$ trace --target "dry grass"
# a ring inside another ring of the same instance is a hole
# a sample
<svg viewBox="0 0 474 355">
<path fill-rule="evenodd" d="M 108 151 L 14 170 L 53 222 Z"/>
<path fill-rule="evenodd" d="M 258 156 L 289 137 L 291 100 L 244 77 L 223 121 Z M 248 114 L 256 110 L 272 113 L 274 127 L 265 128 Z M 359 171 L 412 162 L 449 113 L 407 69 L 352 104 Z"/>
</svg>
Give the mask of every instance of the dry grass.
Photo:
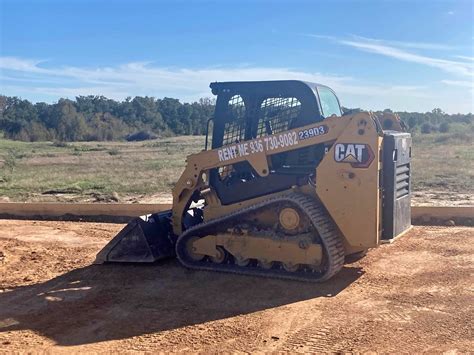
<svg viewBox="0 0 474 355">
<path fill-rule="evenodd" d="M 472 194 L 474 191 L 474 153 L 472 135 L 464 135 L 460 136 L 456 133 L 447 133 L 445 134 L 416 135 L 413 138 L 413 162 L 412 166 L 413 176 L 413 187 L 414 191 L 421 191 L 434 189 L 455 192 L 468 193 Z"/>
<path fill-rule="evenodd" d="M 13 174 L 1 168 L 0 175 L 4 177 L 0 183 L 0 196 L 6 196 L 13 200 L 23 201 L 30 200 L 47 200 L 51 190 L 58 192 L 73 193 L 86 196 L 93 194 L 109 195 L 115 192 L 122 196 L 139 194 L 144 195 L 170 191 L 185 166 L 185 156 L 203 149 L 204 137 L 187 136 L 144 142 L 106 142 L 71 143 L 61 147 L 49 142 L 35 143 L 12 142 L 4 140 L 0 142 L 0 156 L 7 156 L 12 150 L 17 157 Z"/>
<path fill-rule="evenodd" d="M 12 201 L 95 201 L 105 199 L 118 193 L 122 201 L 142 201 L 153 195 L 162 194 L 169 195 L 174 184 L 178 179 L 185 166 L 185 157 L 190 154 L 199 152 L 204 146 L 204 137 L 185 136 L 144 142 L 98 142 L 55 144 L 50 142 L 28 143 L 4 140 L 0 139 L 0 197 L 7 197 Z M 474 156 L 470 134 L 459 137 L 454 133 L 441 134 L 415 135 L 413 157 L 413 187 L 415 192 L 440 191 L 446 193 L 463 193 L 472 195 L 474 183 Z M 14 161 L 14 169 L 7 169 L 5 162 L 7 158 Z"/>
</svg>

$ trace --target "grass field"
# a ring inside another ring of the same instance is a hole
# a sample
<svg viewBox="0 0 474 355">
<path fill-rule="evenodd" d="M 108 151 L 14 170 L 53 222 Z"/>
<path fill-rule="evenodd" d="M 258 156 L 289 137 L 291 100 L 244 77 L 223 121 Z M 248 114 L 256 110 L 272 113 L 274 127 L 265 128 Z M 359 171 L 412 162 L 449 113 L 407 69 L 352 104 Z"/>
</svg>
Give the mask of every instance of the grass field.
<svg viewBox="0 0 474 355">
<path fill-rule="evenodd" d="M 124 200 L 132 200 L 162 193 L 169 193 L 174 183 L 178 178 L 185 165 L 185 156 L 203 149 L 204 137 L 183 136 L 170 139 L 142 142 L 97 142 L 56 144 L 49 142 L 29 143 L 0 140 L 0 154 L 3 158 L 3 165 L 0 171 L 0 196 L 5 196 L 13 201 L 41 201 L 50 200 L 93 201 L 108 200 L 117 194 Z M 15 163 L 8 164 L 9 160 Z"/>
<path fill-rule="evenodd" d="M 12 201 L 53 201 L 90 202 L 119 200 L 123 202 L 162 202 L 169 199 L 172 187 L 179 177 L 185 165 L 185 157 L 191 153 L 200 151 L 204 146 L 204 137 L 184 136 L 143 142 L 87 142 L 60 144 L 48 142 L 28 143 L 0 139 L 0 199 Z M 413 154 L 413 180 L 414 200 L 420 203 L 450 204 L 472 204 L 474 180 L 474 153 L 470 136 L 460 136 L 455 133 L 415 135 Z"/>
</svg>

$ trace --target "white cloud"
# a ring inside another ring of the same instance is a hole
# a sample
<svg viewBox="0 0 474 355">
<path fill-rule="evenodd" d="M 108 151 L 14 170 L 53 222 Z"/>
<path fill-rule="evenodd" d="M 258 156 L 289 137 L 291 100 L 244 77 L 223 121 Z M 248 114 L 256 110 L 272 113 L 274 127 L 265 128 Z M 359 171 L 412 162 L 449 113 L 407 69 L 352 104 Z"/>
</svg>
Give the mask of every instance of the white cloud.
<svg viewBox="0 0 474 355">
<path fill-rule="evenodd" d="M 38 65 L 43 62 L 26 59 L 7 57 L 0 57 L 0 74 L 3 82 L 30 83 L 31 85 L 25 84 L 25 90 L 38 92 L 43 89 L 44 94 L 55 95 L 83 95 L 89 90 L 88 94 L 103 94 L 108 93 L 111 97 L 119 99 L 129 95 L 173 96 L 188 100 L 198 99 L 207 89 L 210 82 L 215 81 L 233 81 L 287 79 L 296 79 L 319 82 L 335 87 L 341 87 L 343 82 L 351 82 L 352 78 L 314 72 L 310 73 L 284 68 L 254 67 L 240 66 L 231 68 L 219 67 L 202 68 L 198 69 L 157 67 L 148 62 L 134 62 L 112 67 L 100 67 L 94 68 L 70 67 L 45 68 Z M 210 96 L 210 91 L 207 91 L 205 96 Z"/>
<path fill-rule="evenodd" d="M 437 43 L 418 42 L 404 41 L 383 40 L 370 38 L 355 35 L 351 36 L 356 39 L 362 40 L 368 42 L 379 44 L 405 48 L 411 48 L 425 50 L 453 50 L 457 48 L 455 46 Z"/>
<path fill-rule="evenodd" d="M 350 35 L 351 38 L 357 41 L 361 41 L 369 43 L 392 46 L 406 48 L 411 48 L 425 50 L 443 50 L 441 51 L 450 50 L 454 50 L 458 48 L 451 45 L 435 43 L 404 41 L 384 40 L 371 38 L 355 35 Z M 342 39 L 332 36 L 323 35 L 315 34 L 303 34 L 306 36 L 315 38 L 324 39 L 340 42 Z"/>
<path fill-rule="evenodd" d="M 451 80 L 442 80 L 442 83 L 449 85 L 456 86 L 472 88 L 474 88 L 474 82 L 473 80 L 469 81 Z"/>
<path fill-rule="evenodd" d="M 359 107 L 376 110 L 390 107 L 396 110 L 428 111 L 438 105 L 437 91 L 425 85 L 393 85 L 388 81 L 380 84 L 357 78 L 314 72 L 308 72 L 289 68 L 240 66 L 230 67 L 213 67 L 192 69 L 188 68 L 170 68 L 157 66 L 149 62 L 133 62 L 115 66 L 97 67 L 50 66 L 48 62 L 14 57 L 0 57 L 0 70 L 1 94 L 21 96 L 34 101 L 42 100 L 53 101 L 61 97 L 73 98 L 80 95 L 100 95 L 121 100 L 128 96 L 175 97 L 187 102 L 211 95 L 208 85 L 214 81 L 240 81 L 292 79 L 323 83 L 333 88 L 338 94 L 343 104 L 348 107 Z M 446 112 L 468 111 L 471 103 L 441 107 Z"/>
<path fill-rule="evenodd" d="M 0 68 L 22 71 L 33 72 L 38 72 L 43 70 L 37 66 L 43 61 L 38 60 L 26 59 L 22 59 L 14 57 L 0 57 Z"/>
<path fill-rule="evenodd" d="M 356 48 L 365 51 L 397 59 L 403 61 L 421 64 L 427 66 L 434 67 L 453 74 L 465 76 L 474 76 L 474 70 L 473 65 L 469 63 L 449 60 L 435 58 L 406 51 L 402 49 L 386 45 L 374 43 L 370 41 L 340 40 L 338 40 L 338 43 Z"/>
<path fill-rule="evenodd" d="M 244 67 L 240 66 L 232 68 L 219 67 L 195 69 L 181 68 L 166 68 L 153 66 L 148 62 L 134 62 L 112 67 L 84 68 L 74 67 L 44 68 L 37 66 L 41 61 L 24 60 L 20 58 L 0 58 L 0 69 L 10 72 L 8 76 L 3 75 L 4 79 L 11 81 L 31 82 L 37 84 L 31 86 L 35 92 L 42 92 L 53 95 L 80 95 L 88 93 L 109 92 L 115 98 L 120 98 L 129 95 L 152 95 L 156 96 L 175 95 L 182 98 L 191 99 L 197 99 L 212 81 L 240 81 L 288 79 L 295 79 L 323 83 L 342 93 L 382 96 L 389 93 L 419 90 L 420 87 L 402 86 L 404 87 L 363 84 L 352 78 L 315 72 L 307 72 L 286 68 L 258 67 Z M 63 78 L 65 83 L 73 80 L 73 87 L 61 87 L 58 78 Z M 50 88 L 50 83 L 55 83 Z"/>
<path fill-rule="evenodd" d="M 453 11 L 448 11 L 447 14 L 449 15 L 453 15 L 456 13 Z"/>
<path fill-rule="evenodd" d="M 410 52 L 399 47 L 422 49 L 452 49 L 454 48 L 440 44 L 413 42 L 389 41 L 384 40 L 367 38 L 359 36 L 352 36 L 353 39 L 343 39 L 331 36 L 320 35 L 314 34 L 310 34 L 311 37 L 334 41 L 340 44 L 358 49 L 362 51 L 373 53 L 392 58 L 407 62 L 417 63 L 423 65 L 440 69 L 446 72 L 453 74 L 470 77 L 474 76 L 474 63 L 469 63 L 465 61 L 457 61 L 442 59 Z M 462 56 L 455 57 L 466 60 L 472 60 L 472 57 Z"/>
<path fill-rule="evenodd" d="M 453 87 L 448 90 L 445 89 L 441 90 L 436 90 L 434 83 L 428 84 L 430 88 L 415 90 L 412 97 L 407 97 L 408 90 L 394 102 L 387 94 L 386 101 L 395 105 L 403 100 L 403 105 L 407 106 L 418 105 L 419 109 L 414 109 L 414 111 L 422 111 L 421 107 L 425 107 L 429 103 L 434 107 L 443 106 L 441 108 L 447 112 L 474 112 L 474 101 L 473 97 L 474 93 L 473 83 L 474 77 L 474 65 L 473 58 L 468 56 L 455 56 L 464 61 L 459 61 L 437 58 L 432 56 L 415 53 L 405 48 L 413 48 L 419 51 L 428 50 L 446 50 L 451 48 L 441 44 L 414 42 L 391 41 L 354 36 L 348 39 L 322 35 L 313 34 L 308 36 L 331 41 L 363 51 L 406 62 L 413 63 L 439 69 L 446 73 L 452 74 L 454 78 L 442 80 L 441 83 Z M 416 97 L 416 101 L 412 100 Z"/>
<path fill-rule="evenodd" d="M 468 56 L 463 56 L 459 55 L 454 57 L 468 61 L 474 61 L 474 57 Z"/>
</svg>

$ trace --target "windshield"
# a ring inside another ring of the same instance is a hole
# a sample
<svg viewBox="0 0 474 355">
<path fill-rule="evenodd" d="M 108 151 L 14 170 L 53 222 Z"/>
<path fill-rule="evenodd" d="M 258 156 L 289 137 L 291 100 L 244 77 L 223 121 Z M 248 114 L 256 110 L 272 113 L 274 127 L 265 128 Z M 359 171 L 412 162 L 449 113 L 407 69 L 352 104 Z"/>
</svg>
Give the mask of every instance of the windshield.
<svg viewBox="0 0 474 355">
<path fill-rule="evenodd" d="M 321 106 L 322 111 L 322 115 L 326 118 L 330 117 L 333 115 L 342 116 L 341 108 L 340 108 L 338 99 L 333 92 L 328 87 L 318 86 L 318 90 Z"/>
</svg>

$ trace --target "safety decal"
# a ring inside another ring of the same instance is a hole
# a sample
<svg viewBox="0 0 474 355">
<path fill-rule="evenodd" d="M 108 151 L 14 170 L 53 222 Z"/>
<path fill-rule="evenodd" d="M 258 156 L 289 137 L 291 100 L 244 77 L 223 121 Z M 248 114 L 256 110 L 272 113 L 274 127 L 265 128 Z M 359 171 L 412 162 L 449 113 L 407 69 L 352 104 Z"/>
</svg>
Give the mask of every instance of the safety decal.
<svg viewBox="0 0 474 355">
<path fill-rule="evenodd" d="M 350 163 L 352 167 L 357 168 L 365 168 L 369 167 L 373 160 L 375 156 L 370 146 L 366 144 L 352 143 L 337 143 L 334 148 L 334 158 L 336 162 L 343 163 Z"/>
</svg>

